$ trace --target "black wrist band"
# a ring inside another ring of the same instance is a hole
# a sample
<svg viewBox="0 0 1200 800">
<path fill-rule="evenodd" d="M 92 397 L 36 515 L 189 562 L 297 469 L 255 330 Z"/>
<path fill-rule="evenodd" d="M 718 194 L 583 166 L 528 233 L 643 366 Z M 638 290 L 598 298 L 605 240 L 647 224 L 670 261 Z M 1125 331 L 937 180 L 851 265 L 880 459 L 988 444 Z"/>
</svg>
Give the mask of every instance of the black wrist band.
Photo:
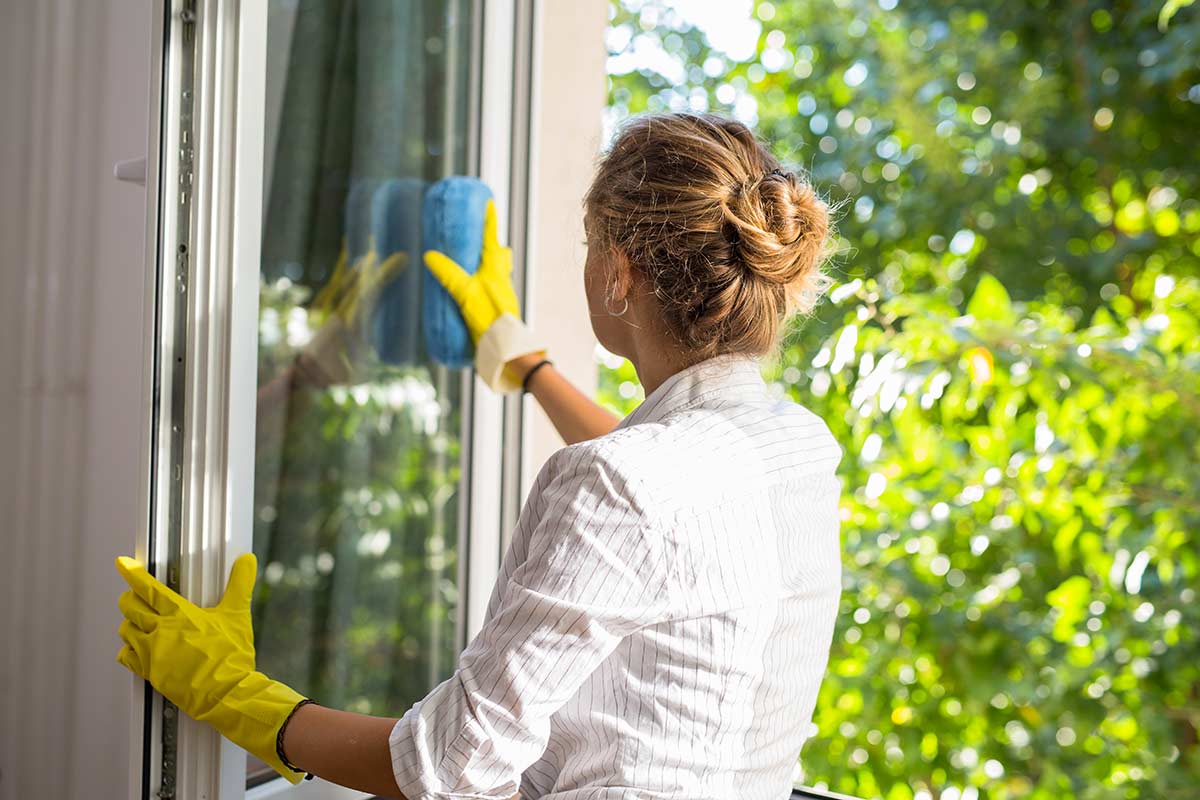
<svg viewBox="0 0 1200 800">
<path fill-rule="evenodd" d="M 282 764 L 286 767 L 294 772 L 305 772 L 304 780 L 312 780 L 314 775 L 311 773 L 296 767 L 289 762 L 284 753 L 282 744 L 285 729 L 298 709 L 303 706 L 310 703 L 315 703 L 314 700 L 306 698 L 298 702 L 293 708 L 281 725 L 277 734 L 276 745 L 276 754 Z"/>
<path fill-rule="evenodd" d="M 530 380 L 535 372 L 545 365 L 552 364 L 553 362 L 547 358 L 544 358 L 533 366 L 525 375 L 522 382 L 522 393 L 525 393 L 529 391 L 528 387 Z"/>
</svg>

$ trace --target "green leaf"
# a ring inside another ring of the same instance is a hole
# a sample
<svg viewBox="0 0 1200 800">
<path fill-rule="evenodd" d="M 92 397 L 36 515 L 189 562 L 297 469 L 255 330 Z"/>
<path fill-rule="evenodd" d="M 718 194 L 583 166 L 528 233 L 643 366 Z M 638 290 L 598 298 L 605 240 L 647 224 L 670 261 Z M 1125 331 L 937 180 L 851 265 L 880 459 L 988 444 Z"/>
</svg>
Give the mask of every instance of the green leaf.
<svg viewBox="0 0 1200 800">
<path fill-rule="evenodd" d="M 984 272 L 981 276 L 966 308 L 967 313 L 980 320 L 989 320 L 1007 323 L 1012 323 L 1015 317 L 1009 294 L 1001 282 L 991 274 Z"/>
<path fill-rule="evenodd" d="M 1076 626 L 1085 616 L 1085 608 L 1091 588 L 1091 582 L 1085 576 L 1074 576 L 1067 579 L 1046 595 L 1047 602 L 1058 611 L 1053 628 L 1053 637 L 1059 641 L 1068 641 L 1073 634 Z"/>
</svg>

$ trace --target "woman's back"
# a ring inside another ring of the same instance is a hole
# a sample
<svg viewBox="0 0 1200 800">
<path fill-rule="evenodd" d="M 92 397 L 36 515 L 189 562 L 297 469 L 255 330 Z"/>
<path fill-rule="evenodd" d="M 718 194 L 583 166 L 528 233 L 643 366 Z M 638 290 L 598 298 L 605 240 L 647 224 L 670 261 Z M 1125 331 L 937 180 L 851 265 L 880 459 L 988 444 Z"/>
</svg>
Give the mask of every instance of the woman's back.
<svg viewBox="0 0 1200 800">
<path fill-rule="evenodd" d="M 562 449 L 546 466 L 541 481 L 574 460 L 602 458 L 615 492 L 629 501 L 617 509 L 623 525 L 636 516 L 654 529 L 662 544 L 662 569 L 650 569 L 608 542 L 610 559 L 627 562 L 630 585 L 661 579 L 664 586 L 659 614 L 628 634 L 551 717 L 549 742 L 543 755 L 523 773 L 521 797 L 583 798 L 602 797 L 785 798 L 827 661 L 840 590 L 840 560 L 837 510 L 840 482 L 834 473 L 842 452 L 823 422 L 801 405 L 770 398 L 753 358 L 721 355 L 672 376 L 608 436 Z M 521 542 L 525 527 L 552 510 L 555 499 L 535 487 L 515 536 L 510 560 L 529 556 Z M 598 585 L 594 597 L 619 606 L 626 598 L 612 594 L 613 586 Z"/>
</svg>

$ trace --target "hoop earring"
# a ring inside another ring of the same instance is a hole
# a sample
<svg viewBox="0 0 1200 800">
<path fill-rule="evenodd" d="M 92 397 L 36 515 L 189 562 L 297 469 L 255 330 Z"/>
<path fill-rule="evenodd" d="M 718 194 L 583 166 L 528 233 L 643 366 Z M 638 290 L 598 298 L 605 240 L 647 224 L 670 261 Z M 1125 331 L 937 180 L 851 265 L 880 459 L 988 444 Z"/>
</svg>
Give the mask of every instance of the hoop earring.
<svg viewBox="0 0 1200 800">
<path fill-rule="evenodd" d="M 623 315 L 627 312 L 629 305 L 627 297 L 623 298 L 624 305 L 620 312 L 613 312 L 609 307 L 608 299 L 606 296 L 606 304 L 605 302 L 606 311 L 612 316 L 618 317 Z"/>
</svg>

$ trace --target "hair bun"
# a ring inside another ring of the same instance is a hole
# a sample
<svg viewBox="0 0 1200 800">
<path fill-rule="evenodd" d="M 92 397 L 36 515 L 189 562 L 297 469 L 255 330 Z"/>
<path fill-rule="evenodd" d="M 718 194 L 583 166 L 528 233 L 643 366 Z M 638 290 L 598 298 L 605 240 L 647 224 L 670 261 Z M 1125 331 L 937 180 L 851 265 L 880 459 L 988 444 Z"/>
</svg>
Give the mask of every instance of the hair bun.
<svg viewBox="0 0 1200 800">
<path fill-rule="evenodd" d="M 744 268 L 756 277 L 776 285 L 791 285 L 819 264 L 829 228 L 829 211 L 825 203 L 819 199 L 811 186 L 793 173 L 776 169 L 735 187 L 725 205 L 726 234 L 735 245 L 735 251 Z"/>
</svg>

